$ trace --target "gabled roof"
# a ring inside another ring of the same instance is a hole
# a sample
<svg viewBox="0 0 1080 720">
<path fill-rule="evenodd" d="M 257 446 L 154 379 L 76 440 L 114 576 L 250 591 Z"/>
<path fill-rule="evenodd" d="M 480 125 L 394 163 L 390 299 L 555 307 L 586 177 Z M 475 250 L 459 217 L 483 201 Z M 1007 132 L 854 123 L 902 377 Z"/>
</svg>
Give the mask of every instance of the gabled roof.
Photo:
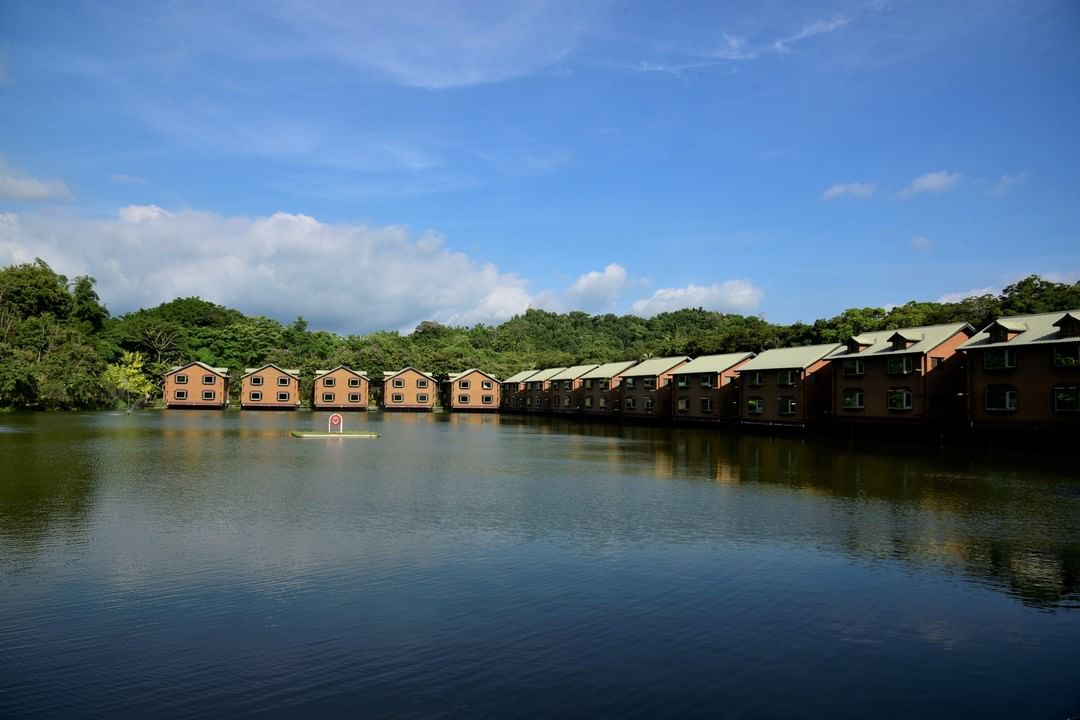
<svg viewBox="0 0 1080 720">
<path fill-rule="evenodd" d="M 549 379 L 554 380 L 575 380 L 581 377 L 587 373 L 599 367 L 597 364 L 588 364 L 569 367 Z"/>
<path fill-rule="evenodd" d="M 622 361 L 603 364 L 582 376 L 582 379 L 609 379 L 624 374 L 626 370 L 636 365 L 636 361 Z"/>
<path fill-rule="evenodd" d="M 172 367 L 166 374 L 166 376 L 192 367 L 197 366 L 203 369 L 223 377 L 228 377 L 229 369 L 227 368 L 213 367 L 199 361 L 193 361 L 184 365 Z"/>
<path fill-rule="evenodd" d="M 1057 321 L 1053 323 L 1053 327 L 1061 327 L 1067 322 L 1080 323 L 1080 311 L 1070 311 L 1063 314 Z"/>
<path fill-rule="evenodd" d="M 897 355 L 926 354 L 961 331 L 970 335 L 974 333 L 974 328 L 966 323 L 951 323 L 941 325 L 925 326 L 878 331 L 860 334 L 859 339 L 869 341 L 861 352 L 852 352 L 847 345 L 828 357 L 833 360 L 857 357 L 861 358 Z M 913 343 L 910 347 L 894 350 L 893 341 L 898 338 Z"/>
<path fill-rule="evenodd" d="M 551 368 L 540 370 L 534 375 L 528 378 L 527 382 L 540 382 L 549 380 L 562 371 L 566 369 L 565 367 L 559 367 L 557 368 Z"/>
<path fill-rule="evenodd" d="M 733 366 L 755 355 L 751 352 L 743 352 L 741 353 L 733 353 L 701 356 L 680 367 L 671 374 L 677 375 L 706 373 L 721 373 L 729 369 Z"/>
<path fill-rule="evenodd" d="M 365 379 L 369 378 L 368 377 L 365 371 L 356 371 L 344 365 L 339 365 L 329 370 L 316 370 L 315 373 L 316 378 L 335 372 L 338 370 L 344 370 L 349 373 Z"/>
<path fill-rule="evenodd" d="M 389 380 L 397 376 L 410 370 L 426 377 L 434 382 L 435 380 L 434 376 L 428 373 L 409 366 L 408 366 L 397 371 L 384 371 L 384 381 Z"/>
<path fill-rule="evenodd" d="M 1078 340 L 1074 337 L 1062 338 L 1059 329 L 1066 319 L 1080 317 L 1080 309 L 1030 315 L 1001 318 L 992 323 L 959 347 L 960 350 L 970 350 L 997 347 L 1011 347 Z M 996 325 L 1020 334 L 1011 340 L 1003 342 L 993 342 L 989 333 Z M 1023 326 L 1023 329 L 1011 329 Z"/>
<path fill-rule="evenodd" d="M 453 382 L 460 378 L 473 373 L 478 373 L 483 375 L 497 383 L 501 382 L 493 375 L 477 368 L 470 368 L 470 369 L 457 373 L 448 373 L 448 381 Z"/>
<path fill-rule="evenodd" d="M 299 369 L 288 369 L 282 368 L 272 363 L 268 363 L 259 367 L 253 368 L 246 368 L 242 378 L 245 378 L 250 375 L 259 372 L 268 368 L 273 368 L 285 374 L 292 376 L 297 379 L 299 379 L 300 371 Z"/>
<path fill-rule="evenodd" d="M 504 384 L 509 383 L 519 383 L 524 382 L 529 378 L 539 372 L 537 369 L 530 369 L 515 374 L 503 381 Z"/>
<path fill-rule="evenodd" d="M 623 373 L 623 377 L 643 377 L 658 376 L 667 372 L 684 362 L 691 359 L 687 356 L 669 356 L 671 357 L 651 358 L 643 361 L 629 370 Z"/>
<path fill-rule="evenodd" d="M 780 369 L 805 369 L 816 363 L 832 353 L 845 348 L 842 344 L 822 344 L 817 345 L 782 348 L 766 350 L 738 368 L 737 372 Z"/>
</svg>

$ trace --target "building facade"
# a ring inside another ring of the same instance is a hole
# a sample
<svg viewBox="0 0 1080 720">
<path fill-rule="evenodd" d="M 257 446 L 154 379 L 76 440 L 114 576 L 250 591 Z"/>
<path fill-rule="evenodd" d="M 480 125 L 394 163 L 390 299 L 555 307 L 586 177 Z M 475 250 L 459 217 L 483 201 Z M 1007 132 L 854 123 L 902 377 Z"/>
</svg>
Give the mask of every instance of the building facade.
<svg viewBox="0 0 1080 720">
<path fill-rule="evenodd" d="M 751 352 L 700 356 L 673 371 L 673 390 L 672 417 L 678 421 L 712 423 L 737 420 L 739 402 L 737 369 L 755 356 Z"/>
<path fill-rule="evenodd" d="M 687 356 L 668 357 L 647 359 L 622 373 L 621 392 L 621 416 L 626 419 L 636 419 L 654 417 L 667 419 L 672 417 L 672 385 L 673 373 L 692 360 Z"/>
<path fill-rule="evenodd" d="M 621 388 L 623 373 L 637 365 L 635 361 L 624 361 L 603 364 L 582 376 L 582 407 L 584 416 L 599 417 L 621 417 Z"/>
<path fill-rule="evenodd" d="M 301 403 L 300 380 L 299 369 L 283 369 L 273 364 L 268 364 L 261 367 L 247 369 L 241 379 L 241 396 L 240 403 L 242 409 L 269 409 L 296 410 Z"/>
<path fill-rule="evenodd" d="M 229 405 L 229 376 L 227 368 L 216 368 L 197 361 L 173 368 L 164 377 L 163 399 L 167 408 L 188 408 L 223 409 Z"/>
<path fill-rule="evenodd" d="M 541 369 L 525 381 L 525 399 L 524 412 L 529 413 L 544 413 L 550 411 L 550 397 L 549 390 L 551 378 L 563 371 L 565 367 Z"/>
<path fill-rule="evenodd" d="M 445 384 L 444 406 L 453 411 L 496 411 L 500 408 L 501 384 L 497 378 L 481 370 L 475 368 L 459 373 L 451 374 Z"/>
<path fill-rule="evenodd" d="M 384 372 L 382 404 L 384 410 L 430 411 L 434 409 L 435 401 L 439 383 L 428 373 L 407 367 L 395 372 Z"/>
<path fill-rule="evenodd" d="M 322 370 L 316 371 L 313 386 L 312 408 L 318 410 L 367 410 L 369 399 L 369 382 L 366 373 L 343 366 L 326 371 Z"/>
<path fill-rule="evenodd" d="M 827 420 L 831 405 L 832 373 L 826 358 L 844 346 L 837 344 L 818 345 L 767 350 L 741 365 L 737 370 L 739 377 L 739 423 L 750 425 L 806 426 Z"/>
<path fill-rule="evenodd" d="M 500 407 L 503 411 L 514 412 L 523 412 L 525 406 L 526 388 L 525 381 L 540 371 L 532 369 L 514 374 L 502 382 L 500 402 Z"/>
<path fill-rule="evenodd" d="M 582 377 L 587 373 L 597 368 L 598 364 L 590 364 L 570 367 L 565 369 L 551 378 L 548 390 L 548 406 L 554 414 L 567 414 L 580 413 L 582 409 L 583 383 Z"/>
</svg>

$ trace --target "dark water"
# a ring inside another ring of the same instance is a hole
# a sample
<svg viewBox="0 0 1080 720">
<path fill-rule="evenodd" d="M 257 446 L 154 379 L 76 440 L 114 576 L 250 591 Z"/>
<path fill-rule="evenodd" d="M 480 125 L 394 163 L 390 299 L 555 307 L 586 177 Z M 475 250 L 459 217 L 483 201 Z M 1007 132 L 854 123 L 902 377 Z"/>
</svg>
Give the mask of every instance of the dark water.
<svg viewBox="0 0 1080 720">
<path fill-rule="evenodd" d="M 947 450 L 925 445 L 872 448 L 711 432 L 477 416 L 349 416 L 349 427 L 382 431 L 381 440 L 302 440 L 286 437 L 286 429 L 325 426 L 325 415 L 175 412 L 0 415 L 0 717 L 413 717 L 1061 718 L 1080 713 L 1080 474 L 1075 447 L 1053 456 L 1023 449 Z"/>
</svg>

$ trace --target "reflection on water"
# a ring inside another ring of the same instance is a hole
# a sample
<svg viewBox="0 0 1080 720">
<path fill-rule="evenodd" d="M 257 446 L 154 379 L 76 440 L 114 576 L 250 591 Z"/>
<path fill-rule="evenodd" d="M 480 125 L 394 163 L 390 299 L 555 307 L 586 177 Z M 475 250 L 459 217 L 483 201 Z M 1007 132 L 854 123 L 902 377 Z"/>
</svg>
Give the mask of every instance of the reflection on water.
<svg viewBox="0 0 1080 720">
<path fill-rule="evenodd" d="M 292 439 L 288 430 L 325 427 L 325 413 L 167 412 L 0 415 L 0 647 L 0 713 L 107 716 L 231 714 L 300 707 L 340 714 L 345 697 L 370 699 L 374 716 L 547 715 L 694 715 L 730 711 L 749 717 L 777 717 L 792 710 L 770 690 L 779 678 L 804 715 L 844 714 L 862 702 L 886 702 L 884 717 L 967 715 L 975 696 L 983 717 L 1080 712 L 1080 678 L 1068 660 L 1080 637 L 1080 479 L 1069 456 L 916 445 L 877 444 L 480 414 L 348 414 L 347 428 L 377 430 L 382 439 Z M 899 677 L 935 700 L 932 711 L 894 690 Z M 296 694 L 266 704 L 286 676 Z M 529 698 L 529 712 L 498 702 L 507 697 Z M 142 696 L 117 677 L 137 677 Z M 71 706 L 52 691 L 68 687 Z"/>
</svg>

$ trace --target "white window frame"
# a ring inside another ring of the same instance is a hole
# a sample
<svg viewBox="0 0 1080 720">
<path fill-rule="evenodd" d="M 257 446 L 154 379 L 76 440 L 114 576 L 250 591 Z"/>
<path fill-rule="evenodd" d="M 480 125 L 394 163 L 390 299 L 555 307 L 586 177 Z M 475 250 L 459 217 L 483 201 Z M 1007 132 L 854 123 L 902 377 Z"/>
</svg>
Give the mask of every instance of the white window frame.
<svg viewBox="0 0 1080 720">
<path fill-rule="evenodd" d="M 355 393 L 349 393 L 348 398 L 349 403 L 358 403 L 362 402 L 362 393 L 357 392 Z"/>
<path fill-rule="evenodd" d="M 394 378 L 392 381 L 392 387 L 396 389 L 404 388 L 405 382 L 403 378 Z"/>
<path fill-rule="evenodd" d="M 174 400 L 188 400 L 188 391 L 185 389 L 179 389 L 174 391 Z"/>
<path fill-rule="evenodd" d="M 262 402 L 262 391 L 249 391 L 249 400 L 253 402 Z"/>
<path fill-rule="evenodd" d="M 984 390 L 983 394 L 984 410 L 988 412 L 1016 412 L 1018 408 L 1018 392 L 1015 387 L 1008 385 L 988 385 Z M 988 403 L 990 392 L 999 392 L 1003 393 L 1004 407 L 991 407 Z"/>
<path fill-rule="evenodd" d="M 416 397 L 418 404 L 427 404 L 429 401 L 429 397 L 427 393 L 419 393 Z"/>
<path fill-rule="evenodd" d="M 1016 356 L 1014 348 L 996 348 L 984 351 L 983 358 L 983 369 L 991 372 L 996 371 L 1015 369 L 1016 365 Z M 987 362 L 991 356 L 996 356 L 1000 353 L 1004 360 L 1004 364 L 997 366 L 992 366 Z"/>
<path fill-rule="evenodd" d="M 276 396 L 276 402 L 290 402 L 290 393 L 287 391 L 279 391 Z"/>
<path fill-rule="evenodd" d="M 494 404 L 494 399 L 493 395 L 488 394 L 486 395 L 482 395 L 481 399 L 481 403 L 486 405 L 490 405 Z"/>
<path fill-rule="evenodd" d="M 886 393 L 886 409 L 893 412 L 904 412 L 912 410 L 913 406 L 913 393 L 909 387 L 894 387 L 888 389 Z M 897 393 L 903 393 L 904 405 L 900 407 L 893 407 L 891 401 L 892 396 Z"/>
<path fill-rule="evenodd" d="M 391 402 L 401 404 L 399 403 L 404 403 L 404 394 L 400 393 L 392 393 L 391 398 Z"/>
<path fill-rule="evenodd" d="M 211 374 L 205 374 L 202 378 L 202 385 L 214 385 L 216 381 L 216 376 Z"/>
<path fill-rule="evenodd" d="M 286 376 L 279 376 L 277 379 L 277 387 L 288 387 L 290 384 L 290 378 Z"/>
<path fill-rule="evenodd" d="M 188 384 L 188 374 L 177 374 L 175 377 L 176 384 Z"/>
<path fill-rule="evenodd" d="M 467 380 L 461 380 L 458 384 L 460 390 L 466 390 L 471 389 L 471 381 Z"/>
<path fill-rule="evenodd" d="M 713 398 L 709 397 L 700 398 L 700 412 L 703 414 L 714 414 L 714 403 Z"/>
<path fill-rule="evenodd" d="M 765 408 L 765 402 L 763 397 L 755 397 L 757 396 L 747 398 L 747 405 L 746 410 L 748 415 L 760 415 L 764 414 Z"/>
<path fill-rule="evenodd" d="M 321 402 L 326 403 L 331 403 L 335 402 L 336 394 L 333 392 L 324 392 L 322 395 Z"/>
<path fill-rule="evenodd" d="M 216 400 L 216 390 L 202 390 L 202 401 L 212 401 Z"/>
<path fill-rule="evenodd" d="M 249 384 L 252 386 L 257 386 L 261 387 L 264 383 L 264 377 L 256 375 L 249 378 Z"/>
<path fill-rule="evenodd" d="M 798 413 L 796 409 L 798 403 L 796 398 L 792 396 L 782 396 L 778 398 L 778 414 L 782 416 L 792 416 Z"/>
<path fill-rule="evenodd" d="M 860 388 L 844 388 L 841 394 L 841 409 L 846 410 L 861 410 L 865 408 L 865 392 Z M 849 405 L 845 404 L 846 397 L 848 393 L 854 393 L 855 399 L 857 403 L 856 405 Z"/>
<path fill-rule="evenodd" d="M 325 377 L 323 380 L 324 387 L 336 387 L 336 379 L 332 377 Z"/>
<path fill-rule="evenodd" d="M 466 394 L 459 394 L 457 400 L 459 405 L 466 405 L 470 403 L 470 396 Z"/>
</svg>

